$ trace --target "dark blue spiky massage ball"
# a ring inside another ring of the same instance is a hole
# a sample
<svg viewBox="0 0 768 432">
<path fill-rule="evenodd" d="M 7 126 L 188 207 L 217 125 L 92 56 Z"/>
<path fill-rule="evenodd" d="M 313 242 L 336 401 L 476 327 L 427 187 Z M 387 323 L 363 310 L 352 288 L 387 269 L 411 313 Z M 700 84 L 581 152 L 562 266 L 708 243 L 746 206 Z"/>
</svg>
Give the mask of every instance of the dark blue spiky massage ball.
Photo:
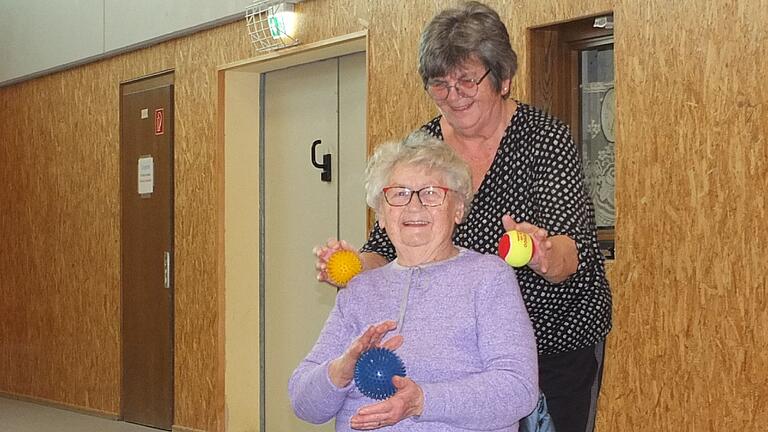
<svg viewBox="0 0 768 432">
<path fill-rule="evenodd" d="M 401 359 L 391 350 L 384 348 L 373 348 L 366 351 L 361 355 L 356 363 L 354 373 L 355 384 L 361 393 L 373 399 L 382 400 L 391 397 L 397 391 L 392 382 L 393 375 L 406 376 L 406 369 Z"/>
</svg>

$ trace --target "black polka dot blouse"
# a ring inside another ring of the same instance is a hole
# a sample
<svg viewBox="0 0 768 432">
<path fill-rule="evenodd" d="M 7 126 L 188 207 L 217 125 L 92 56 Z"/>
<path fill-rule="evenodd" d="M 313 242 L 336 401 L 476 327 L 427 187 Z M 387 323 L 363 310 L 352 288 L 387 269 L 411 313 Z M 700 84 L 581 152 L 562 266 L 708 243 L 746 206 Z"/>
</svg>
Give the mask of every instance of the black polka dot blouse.
<svg viewBox="0 0 768 432">
<path fill-rule="evenodd" d="M 517 222 L 528 222 L 545 229 L 552 235 L 566 235 L 575 240 L 579 262 L 576 273 L 560 284 L 552 284 L 526 267 L 516 269 L 524 300 L 535 330 L 539 353 L 543 355 L 566 352 L 594 345 L 604 339 L 611 327 L 611 295 L 604 268 L 604 260 L 598 248 L 592 203 L 585 190 L 579 154 L 568 129 L 562 122 L 528 105 L 518 102 L 518 108 L 506 130 L 492 164 L 472 202 L 466 221 L 457 227 L 453 239 L 455 244 L 484 253 L 497 254 L 498 240 L 504 231 L 501 220 L 504 214 L 511 214 Z M 393 246 L 377 222 L 361 251 L 377 253 L 392 261 L 396 256 Z M 435 137 L 443 139 L 439 116 L 422 127 Z"/>
</svg>

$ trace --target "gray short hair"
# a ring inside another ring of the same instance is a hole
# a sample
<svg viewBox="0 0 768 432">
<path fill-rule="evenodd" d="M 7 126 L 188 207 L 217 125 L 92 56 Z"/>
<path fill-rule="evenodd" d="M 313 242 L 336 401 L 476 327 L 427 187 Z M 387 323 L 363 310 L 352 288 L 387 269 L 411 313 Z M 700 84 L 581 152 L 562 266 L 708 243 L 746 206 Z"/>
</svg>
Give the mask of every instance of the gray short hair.
<svg viewBox="0 0 768 432">
<path fill-rule="evenodd" d="M 419 65 L 418 70 L 425 86 L 430 78 L 442 77 L 471 60 L 478 59 L 490 72 L 490 76 L 495 90 L 501 94 L 501 81 L 513 78 L 517 68 L 517 56 L 510 43 L 508 31 L 495 10 L 479 2 L 470 1 L 456 8 L 445 9 L 434 16 L 424 29 L 420 38 L 418 56 Z M 508 93 L 502 96 L 507 97 Z"/>
<path fill-rule="evenodd" d="M 473 196 L 471 173 L 469 168 L 460 156 L 450 147 L 442 141 L 421 130 L 416 130 L 401 141 L 391 141 L 383 143 L 377 146 L 367 165 L 365 186 L 367 204 L 379 214 L 383 203 L 382 190 L 386 186 L 395 167 L 399 165 L 404 165 L 430 169 L 442 174 L 446 182 L 445 186 L 457 192 L 464 203 L 464 211 L 462 219 L 468 214 Z"/>
</svg>

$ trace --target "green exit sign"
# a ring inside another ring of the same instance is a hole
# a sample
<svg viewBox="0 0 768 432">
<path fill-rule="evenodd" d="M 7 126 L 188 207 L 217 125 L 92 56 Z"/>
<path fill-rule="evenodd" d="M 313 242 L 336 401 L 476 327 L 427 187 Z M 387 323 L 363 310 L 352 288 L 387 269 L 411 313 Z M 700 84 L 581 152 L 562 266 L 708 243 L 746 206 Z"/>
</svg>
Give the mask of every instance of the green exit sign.
<svg viewBox="0 0 768 432">
<path fill-rule="evenodd" d="M 286 24 L 281 13 L 277 15 L 270 15 L 268 18 L 268 23 L 271 35 L 273 38 L 278 39 L 287 33 Z"/>
</svg>

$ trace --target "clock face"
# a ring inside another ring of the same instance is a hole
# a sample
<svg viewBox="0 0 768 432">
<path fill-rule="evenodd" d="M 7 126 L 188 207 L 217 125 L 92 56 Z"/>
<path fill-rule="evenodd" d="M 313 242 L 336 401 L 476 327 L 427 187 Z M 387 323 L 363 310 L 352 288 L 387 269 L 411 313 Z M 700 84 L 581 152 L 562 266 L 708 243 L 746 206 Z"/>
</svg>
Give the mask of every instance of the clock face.
<svg viewBox="0 0 768 432">
<path fill-rule="evenodd" d="M 615 142 L 615 92 L 614 88 L 610 88 L 604 95 L 601 107 L 601 113 L 600 117 L 601 123 L 601 128 L 606 140 L 612 143 Z"/>
</svg>

